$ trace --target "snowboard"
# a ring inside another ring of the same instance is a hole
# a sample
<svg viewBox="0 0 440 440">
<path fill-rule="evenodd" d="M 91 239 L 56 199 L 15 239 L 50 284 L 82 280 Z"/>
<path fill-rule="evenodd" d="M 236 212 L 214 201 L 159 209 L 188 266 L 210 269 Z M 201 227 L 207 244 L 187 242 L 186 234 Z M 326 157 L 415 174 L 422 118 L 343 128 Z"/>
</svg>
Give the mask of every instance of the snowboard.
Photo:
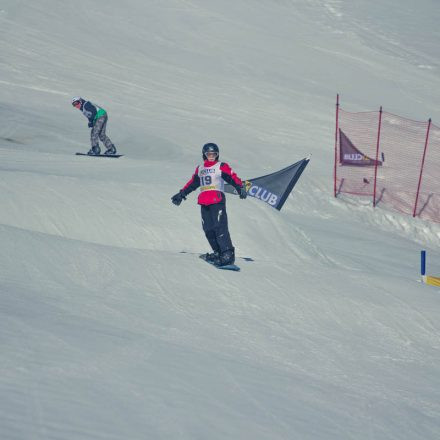
<svg viewBox="0 0 440 440">
<path fill-rule="evenodd" d="M 244 257 L 236 256 L 235 259 L 238 260 L 242 260 L 247 262 L 251 262 L 255 261 L 253 258 L 249 257 Z M 198 256 L 203 255 L 198 253 L 186 251 L 181 251 L 179 252 L 183 254 L 200 255 Z"/>
<path fill-rule="evenodd" d="M 76 155 L 82 156 L 97 157 L 114 158 L 118 158 L 124 156 L 122 155 L 117 154 L 115 155 L 107 155 L 103 154 L 95 155 L 90 155 L 86 153 L 77 152 Z"/>
<path fill-rule="evenodd" d="M 217 268 L 217 269 L 235 271 L 240 271 L 240 267 L 234 264 L 226 265 L 222 266 L 218 266 L 216 265 L 212 262 L 206 260 L 206 254 L 200 254 L 199 257 L 203 260 L 207 262 L 209 264 Z"/>
</svg>

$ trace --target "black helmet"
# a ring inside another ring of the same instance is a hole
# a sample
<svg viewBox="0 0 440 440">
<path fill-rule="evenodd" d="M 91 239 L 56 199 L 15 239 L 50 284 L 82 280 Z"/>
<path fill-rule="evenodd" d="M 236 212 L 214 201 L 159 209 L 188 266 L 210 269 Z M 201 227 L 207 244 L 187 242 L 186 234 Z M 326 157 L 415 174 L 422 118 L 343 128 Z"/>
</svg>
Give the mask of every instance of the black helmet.
<svg viewBox="0 0 440 440">
<path fill-rule="evenodd" d="M 219 158 L 219 147 L 214 143 L 208 143 L 204 145 L 202 149 L 202 156 L 204 160 L 207 160 L 206 153 L 211 152 L 213 152 L 217 153 L 217 161 Z"/>
</svg>

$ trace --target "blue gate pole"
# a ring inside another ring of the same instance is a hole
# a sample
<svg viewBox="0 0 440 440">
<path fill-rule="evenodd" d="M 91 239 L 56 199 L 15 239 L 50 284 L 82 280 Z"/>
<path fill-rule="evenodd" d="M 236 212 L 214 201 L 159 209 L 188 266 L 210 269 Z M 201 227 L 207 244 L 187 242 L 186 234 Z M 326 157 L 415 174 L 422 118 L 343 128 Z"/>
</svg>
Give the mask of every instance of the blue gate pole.
<svg viewBox="0 0 440 440">
<path fill-rule="evenodd" d="M 424 276 L 426 272 L 426 252 L 427 251 L 423 250 L 421 252 L 421 275 Z"/>
</svg>

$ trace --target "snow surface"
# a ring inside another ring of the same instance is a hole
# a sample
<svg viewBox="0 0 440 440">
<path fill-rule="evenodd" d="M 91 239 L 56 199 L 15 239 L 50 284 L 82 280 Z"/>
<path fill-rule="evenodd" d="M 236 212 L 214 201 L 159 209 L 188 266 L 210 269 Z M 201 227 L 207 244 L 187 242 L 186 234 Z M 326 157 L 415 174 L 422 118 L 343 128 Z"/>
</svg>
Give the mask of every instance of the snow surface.
<svg viewBox="0 0 440 440">
<path fill-rule="evenodd" d="M 440 276 L 440 226 L 379 209 L 372 210 L 371 201 L 332 197 L 332 177 L 335 95 L 339 91 L 343 108 L 350 111 L 383 109 L 409 118 L 440 123 L 440 9 L 436 1 L 302 0 L 103 0 L 64 2 L 53 0 L 1 0 L 0 5 L 0 401 L 0 438 L 5 440 L 52 439 L 300 439 L 440 439 L 440 290 L 419 283 L 419 251 L 428 250 L 428 274 Z M 195 253 L 208 251 L 194 194 L 177 209 L 169 199 L 185 183 L 200 160 L 200 147 L 209 140 L 219 143 L 222 157 L 244 179 L 269 173 L 312 154 L 312 159 L 281 213 L 254 199 L 228 198 L 230 230 L 238 255 L 254 257 L 254 262 L 239 260 L 241 273 L 221 272 L 181 250 Z M 113 161 L 73 155 L 89 148 L 87 120 L 69 104 L 74 95 L 83 95 L 109 111 L 108 133 L 125 157 Z"/>
</svg>

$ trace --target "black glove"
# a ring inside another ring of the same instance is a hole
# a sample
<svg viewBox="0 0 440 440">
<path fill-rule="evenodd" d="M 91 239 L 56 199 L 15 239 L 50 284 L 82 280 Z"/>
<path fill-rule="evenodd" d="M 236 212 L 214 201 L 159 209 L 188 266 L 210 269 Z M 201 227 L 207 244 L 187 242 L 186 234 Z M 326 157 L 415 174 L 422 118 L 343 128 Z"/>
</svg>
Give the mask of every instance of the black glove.
<svg viewBox="0 0 440 440">
<path fill-rule="evenodd" d="M 88 125 L 89 128 L 92 128 L 93 126 L 93 122 L 89 122 Z"/>
<path fill-rule="evenodd" d="M 240 199 L 246 199 L 247 195 L 247 192 L 245 186 L 242 186 L 239 190 L 239 195 Z"/>
<path fill-rule="evenodd" d="M 182 200 L 186 200 L 186 198 L 182 190 L 178 192 L 180 193 L 175 194 L 171 199 L 173 204 L 174 204 L 177 206 L 179 206 L 181 204 Z"/>
</svg>

